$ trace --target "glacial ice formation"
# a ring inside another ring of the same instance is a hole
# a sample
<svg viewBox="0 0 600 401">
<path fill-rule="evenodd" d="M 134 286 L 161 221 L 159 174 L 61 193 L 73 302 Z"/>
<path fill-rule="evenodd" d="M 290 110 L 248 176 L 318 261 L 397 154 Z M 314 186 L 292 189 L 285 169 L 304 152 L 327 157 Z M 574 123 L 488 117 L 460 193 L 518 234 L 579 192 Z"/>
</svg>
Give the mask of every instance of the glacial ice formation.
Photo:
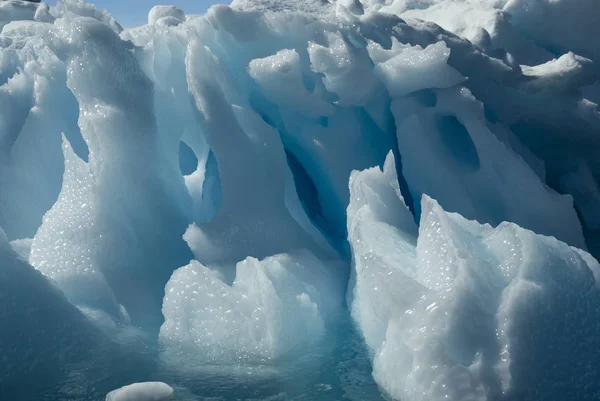
<svg viewBox="0 0 600 401">
<path fill-rule="evenodd" d="M 195 360 L 218 364 L 228 363 L 264 363 L 311 346 L 319 339 L 339 308 L 345 288 L 339 272 L 344 266 L 325 264 L 308 252 L 294 254 L 275 255 L 260 261 L 254 258 L 249 258 L 237 264 L 235 281 L 230 286 L 225 283 L 210 269 L 196 261 L 175 271 L 167 286 L 163 307 L 165 322 L 162 326 L 159 338 L 180 360 L 191 354 Z"/>
<path fill-rule="evenodd" d="M 191 397 L 383 400 L 383 395 L 350 390 L 349 380 L 367 385 L 373 378 L 383 393 L 400 400 L 594 400 L 600 395 L 599 341 L 600 217 L 600 44 L 597 20 L 600 9 L 594 0 L 368 0 L 234 0 L 230 6 L 216 4 L 200 17 L 170 5 L 150 9 L 147 25 L 125 30 L 108 12 L 80 0 L 61 0 L 55 6 L 14 0 L 0 2 L 0 301 L 0 392 L 18 400 L 46 396 L 77 400 L 77 388 L 104 394 L 127 383 L 164 380 L 179 388 L 189 386 L 195 368 L 240 374 L 258 381 L 263 372 L 276 372 L 267 385 L 243 385 L 246 395 L 193 388 Z M 121 376 L 98 370 L 117 365 L 119 350 L 133 352 L 151 360 Z M 360 358 L 362 347 L 343 356 L 335 353 L 354 342 L 344 319 L 351 319 L 367 350 L 368 368 L 347 361 Z M 99 344 L 111 344 L 99 368 L 83 367 Z"/>
<path fill-rule="evenodd" d="M 576 399 L 592 399 L 598 395 L 581 384 L 580 378 L 595 377 L 598 373 L 600 315 L 597 305 L 600 300 L 600 264 L 587 253 L 560 242 L 554 238 L 537 235 L 512 223 L 502 223 L 495 228 L 465 219 L 458 214 L 445 212 L 436 201 L 424 195 L 421 207 L 422 212 L 418 230 L 399 192 L 393 158 L 390 154 L 382 171 L 376 168 L 354 173 L 350 181 L 351 199 L 348 211 L 348 230 L 353 252 L 353 277 L 349 295 L 351 311 L 374 355 L 374 374 L 376 381 L 394 397 L 402 400 L 463 399 L 532 399 L 559 400 L 567 396 Z M 570 343 L 578 336 L 588 339 L 575 345 Z M 566 377 L 557 372 L 571 372 Z"/>
</svg>

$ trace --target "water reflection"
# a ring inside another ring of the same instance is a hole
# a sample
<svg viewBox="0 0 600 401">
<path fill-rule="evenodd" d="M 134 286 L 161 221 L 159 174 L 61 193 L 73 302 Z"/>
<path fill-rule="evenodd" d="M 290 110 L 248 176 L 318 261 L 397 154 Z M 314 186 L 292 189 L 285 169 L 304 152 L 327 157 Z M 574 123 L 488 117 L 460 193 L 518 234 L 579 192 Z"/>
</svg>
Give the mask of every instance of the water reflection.
<svg viewBox="0 0 600 401">
<path fill-rule="evenodd" d="M 348 320 L 344 318 L 317 347 L 306 350 L 301 356 L 289 361 L 279 362 L 273 366 L 234 367 L 230 366 L 189 366 L 180 361 L 170 360 L 161 353 L 157 345 L 139 338 L 135 346 L 110 343 L 95 351 L 91 359 L 76 365 L 65 367 L 64 379 L 35 399 L 52 401 L 83 400 L 102 400 L 109 391 L 134 382 L 147 381 L 164 381 L 175 389 L 174 401 L 230 401 L 234 400 L 263 401 L 293 400 L 304 401 L 331 401 L 336 400 L 377 401 L 386 400 L 372 379 L 372 370 L 367 351 L 360 337 Z"/>
</svg>

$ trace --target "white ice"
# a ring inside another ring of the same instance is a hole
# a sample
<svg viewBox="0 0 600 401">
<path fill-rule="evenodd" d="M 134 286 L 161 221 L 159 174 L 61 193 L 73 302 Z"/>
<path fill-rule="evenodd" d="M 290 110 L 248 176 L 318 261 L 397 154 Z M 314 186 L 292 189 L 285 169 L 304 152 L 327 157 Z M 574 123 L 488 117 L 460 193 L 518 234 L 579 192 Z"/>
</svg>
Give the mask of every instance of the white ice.
<svg viewBox="0 0 600 401">
<path fill-rule="evenodd" d="M 349 0 L 331 1 L 236 0 L 230 5 L 214 5 L 202 17 L 168 5 L 151 8 L 146 25 L 126 30 L 108 13 L 80 0 L 63 0 L 52 6 L 13 0 L 0 2 L 0 269 L 5 272 L 0 295 L 10 307 L 0 308 L 0 345 L 10 343 L 7 370 L 13 383 L 33 382 L 36 371 L 32 353 L 42 355 L 39 366 L 50 371 L 64 349 L 95 348 L 81 341 L 99 335 L 90 323 L 145 335 L 159 344 L 169 368 L 180 365 L 279 365 L 319 346 L 346 311 L 343 298 L 373 357 L 373 375 L 382 390 L 403 401 L 441 399 L 591 399 L 599 392 L 597 291 L 598 265 L 592 254 L 600 255 L 599 206 L 600 147 L 598 6 L 593 1 L 539 0 Z M 119 342 L 116 329 L 102 334 Z"/>
<path fill-rule="evenodd" d="M 167 401 L 171 399 L 174 391 L 168 384 L 160 382 L 144 382 L 140 383 L 134 383 L 112 391 L 106 395 L 105 401 Z"/>
<path fill-rule="evenodd" d="M 242 363 L 259 364 L 299 354 L 319 340 L 324 334 L 327 325 L 339 311 L 343 300 L 345 265 L 325 264 L 307 251 L 292 254 L 276 255 L 260 261 L 254 258 L 249 258 L 237 264 L 235 280 L 229 285 L 221 280 L 216 273 L 196 261 L 176 271 L 167 285 L 163 309 L 165 320 L 160 332 L 160 340 L 169 350 L 170 356 L 176 360 L 192 359 L 196 364 L 237 364 Z"/>
<path fill-rule="evenodd" d="M 541 236 L 510 223 L 502 223 L 496 228 L 465 219 L 458 214 L 445 212 L 436 201 L 423 195 L 418 233 L 399 192 L 395 178 L 393 160 L 390 155 L 383 170 L 373 169 L 353 173 L 350 183 L 351 201 L 348 210 L 348 226 L 353 255 L 353 277 L 348 295 L 352 314 L 373 353 L 374 378 L 394 398 L 411 401 L 438 399 L 464 400 L 485 400 L 507 397 L 517 399 L 561 399 L 568 396 L 584 400 L 591 395 L 580 386 L 579 377 L 598 374 L 593 361 L 599 357 L 595 333 L 600 329 L 598 310 L 600 264 L 588 254 L 550 237 Z M 589 340 L 569 344 L 579 335 Z M 552 373 L 569 371 L 568 375 Z"/>
</svg>

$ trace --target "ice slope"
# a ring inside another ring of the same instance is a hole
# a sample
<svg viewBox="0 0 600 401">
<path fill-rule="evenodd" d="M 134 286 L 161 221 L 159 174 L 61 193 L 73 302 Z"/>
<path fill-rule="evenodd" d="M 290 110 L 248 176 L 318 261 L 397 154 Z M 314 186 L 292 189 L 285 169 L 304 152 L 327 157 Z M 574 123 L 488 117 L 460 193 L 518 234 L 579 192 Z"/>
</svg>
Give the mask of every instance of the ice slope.
<svg viewBox="0 0 600 401">
<path fill-rule="evenodd" d="M 588 254 L 549 237 L 541 236 L 510 223 L 503 223 L 495 228 L 465 219 L 457 214 L 445 212 L 436 201 L 424 195 L 418 232 L 402 199 L 395 177 L 394 161 L 390 154 L 382 171 L 376 168 L 353 173 L 350 183 L 351 199 L 348 209 L 348 227 L 353 256 L 353 272 L 348 294 L 351 312 L 373 353 L 374 376 L 377 382 L 395 398 L 406 400 L 449 399 L 453 400 L 526 399 L 560 400 L 565 399 L 595 399 L 598 394 L 598 352 L 600 265 Z"/>
<path fill-rule="evenodd" d="M 54 6 L 17 1 L 0 2 L 0 222 L 13 249 L 65 293 L 60 305 L 75 305 L 97 324 L 120 328 L 139 328 L 158 346 L 132 352 L 151 352 L 169 373 L 193 366 L 217 365 L 227 372 L 241 366 L 293 369 L 296 360 L 325 350 L 331 339 L 343 344 L 351 334 L 339 331 L 345 317 L 344 290 L 348 286 L 346 305 L 373 356 L 373 376 L 384 391 L 402 399 L 537 399 L 594 398 L 597 394 L 597 262 L 585 250 L 598 254 L 598 188 L 600 139 L 595 38 L 586 46 L 574 39 L 580 29 L 572 20 L 593 14 L 594 8 L 585 2 L 564 12 L 572 21 L 564 26 L 556 22 L 565 2 L 445 1 L 416 2 L 239 0 L 212 8 L 203 16 L 187 15 L 177 7 L 159 6 L 150 10 L 147 25 L 125 30 L 107 13 L 79 0 L 65 0 Z M 74 370 L 72 388 L 92 387 L 103 394 L 126 383 L 162 378 L 140 377 L 80 384 L 89 377 Z M 548 21 L 575 34 L 545 34 L 540 15 L 552 16 Z M 327 384 L 294 380 L 310 399 Z M 327 368 L 327 378 L 341 375 L 338 360 Z M 339 384 L 330 397 L 347 396 L 346 386 Z M 368 377 L 371 369 L 346 374 Z M 316 357 L 310 372 L 322 372 Z M 13 261 L 11 250 L 0 261 Z M 570 352 L 544 352 L 553 347 Z"/>
<path fill-rule="evenodd" d="M 65 374 L 64 368 L 70 363 L 78 362 L 90 355 L 89 348 L 99 345 L 101 336 L 84 317 L 65 297 L 53 282 L 37 271 L 13 251 L 3 230 L 0 228 L 0 308 L 0 355 L 2 359 L 0 366 L 0 388 L 5 395 L 11 395 L 11 399 L 28 399 L 35 397 L 36 391 L 53 384 Z"/>
</svg>

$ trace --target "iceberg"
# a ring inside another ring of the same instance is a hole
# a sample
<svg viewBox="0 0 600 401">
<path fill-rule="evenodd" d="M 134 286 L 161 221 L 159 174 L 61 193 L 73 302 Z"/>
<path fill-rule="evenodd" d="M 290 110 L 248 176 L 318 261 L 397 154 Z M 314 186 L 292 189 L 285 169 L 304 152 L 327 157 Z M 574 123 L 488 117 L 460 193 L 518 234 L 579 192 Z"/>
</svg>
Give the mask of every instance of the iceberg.
<svg viewBox="0 0 600 401">
<path fill-rule="evenodd" d="M 421 206 L 422 213 L 418 230 L 399 192 L 394 172 L 394 159 L 390 154 L 382 171 L 376 168 L 354 173 L 350 181 L 351 199 L 348 211 L 348 226 L 353 255 L 352 285 L 348 293 L 351 312 L 372 352 L 375 380 L 396 399 L 409 400 L 451 399 L 563 399 L 568 396 L 587 400 L 593 394 L 580 387 L 579 377 L 596 374 L 598 315 L 600 264 L 587 253 L 550 237 L 541 236 L 511 223 L 503 223 L 494 228 L 443 210 L 438 202 L 424 195 Z M 589 343 L 572 346 L 566 344 L 575 333 L 589 339 Z M 573 376 L 555 375 L 559 372 L 573 372 Z"/>
<path fill-rule="evenodd" d="M 12 399 L 175 399 L 438 400 L 595 400 L 600 392 L 599 341 L 600 173 L 600 46 L 596 18 L 600 10 L 594 1 L 540 0 L 233 0 L 230 5 L 214 5 L 203 15 L 192 15 L 177 6 L 159 5 L 149 10 L 145 26 L 125 28 L 108 12 L 81 0 L 61 0 L 54 4 L 11 0 L 0 2 L 0 301 L 0 393 Z"/>
</svg>

